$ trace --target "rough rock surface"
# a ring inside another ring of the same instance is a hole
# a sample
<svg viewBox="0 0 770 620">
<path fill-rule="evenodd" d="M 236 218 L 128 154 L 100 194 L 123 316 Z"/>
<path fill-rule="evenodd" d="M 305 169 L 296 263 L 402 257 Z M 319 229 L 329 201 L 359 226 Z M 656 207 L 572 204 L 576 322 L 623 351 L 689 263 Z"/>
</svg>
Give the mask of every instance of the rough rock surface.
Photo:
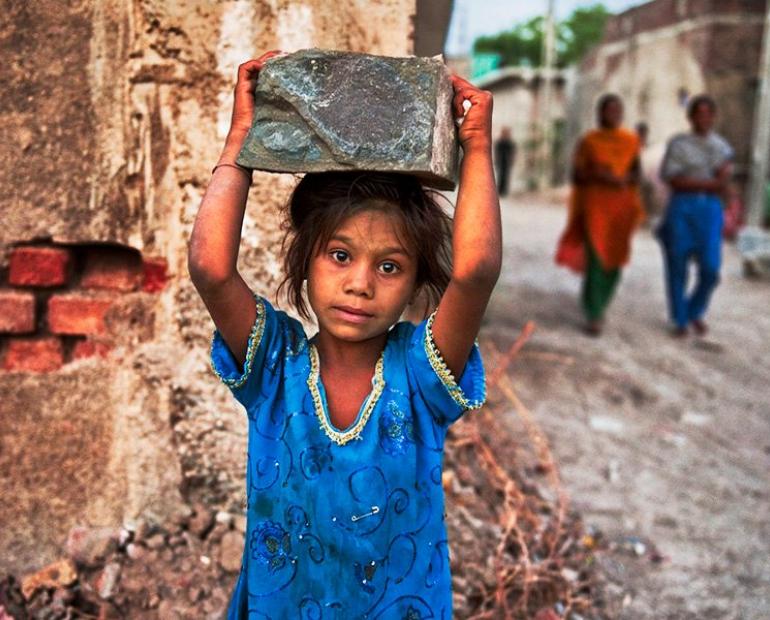
<svg viewBox="0 0 770 620">
<path fill-rule="evenodd" d="M 361 170 L 402 171 L 420 176 L 429 184 L 445 189 L 454 188 L 457 165 L 457 143 L 451 108 L 452 89 L 447 69 L 438 58 L 397 58 L 312 49 L 273 59 L 267 62 L 260 75 L 255 95 L 256 111 L 252 127 L 237 162 L 247 167 L 271 171 L 300 172 L 356 169 Z"/>
</svg>

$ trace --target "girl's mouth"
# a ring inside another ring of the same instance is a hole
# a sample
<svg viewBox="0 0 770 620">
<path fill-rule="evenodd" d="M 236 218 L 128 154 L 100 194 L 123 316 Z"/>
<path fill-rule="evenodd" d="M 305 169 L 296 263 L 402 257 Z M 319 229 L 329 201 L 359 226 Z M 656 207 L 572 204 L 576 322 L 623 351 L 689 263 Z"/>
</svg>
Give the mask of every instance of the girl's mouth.
<svg viewBox="0 0 770 620">
<path fill-rule="evenodd" d="M 346 321 L 354 323 L 363 323 L 375 316 L 361 309 L 348 306 L 333 306 L 333 309 L 340 318 Z"/>
</svg>

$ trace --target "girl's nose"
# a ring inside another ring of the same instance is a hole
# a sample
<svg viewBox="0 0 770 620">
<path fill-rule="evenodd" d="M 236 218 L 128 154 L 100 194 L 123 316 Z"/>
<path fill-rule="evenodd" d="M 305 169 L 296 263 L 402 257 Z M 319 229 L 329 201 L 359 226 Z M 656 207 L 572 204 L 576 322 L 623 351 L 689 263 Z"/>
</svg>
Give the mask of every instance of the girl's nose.
<svg viewBox="0 0 770 620">
<path fill-rule="evenodd" d="M 359 296 L 370 298 L 373 296 L 373 284 L 371 271 L 368 265 L 361 263 L 354 265 L 349 269 L 345 283 L 345 292 Z"/>
</svg>

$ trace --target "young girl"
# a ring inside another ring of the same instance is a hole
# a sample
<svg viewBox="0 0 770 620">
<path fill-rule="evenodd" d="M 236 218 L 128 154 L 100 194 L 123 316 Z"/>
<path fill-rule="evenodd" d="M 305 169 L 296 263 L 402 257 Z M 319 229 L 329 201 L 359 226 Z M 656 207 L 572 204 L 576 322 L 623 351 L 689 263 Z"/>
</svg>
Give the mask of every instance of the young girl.
<svg viewBox="0 0 770 620">
<path fill-rule="evenodd" d="M 464 154 L 452 238 L 452 270 L 443 259 L 450 234 L 449 220 L 417 180 L 406 175 L 367 173 L 319 173 L 306 175 L 296 188 L 290 201 L 291 230 L 285 259 L 287 291 L 300 315 L 308 316 L 308 304 L 318 324 L 318 333 L 308 340 L 300 323 L 253 294 L 235 268 L 250 174 L 233 163 L 251 122 L 254 106 L 253 90 L 261 66 L 275 51 L 239 67 L 231 129 L 196 219 L 189 250 L 189 272 L 216 326 L 212 350 L 212 366 L 248 413 L 247 530 L 241 572 L 228 609 L 228 618 L 402 619 L 451 618 L 451 585 L 441 477 L 443 445 L 448 426 L 467 410 L 480 407 L 485 399 L 484 369 L 474 342 L 501 264 L 501 225 L 491 161 L 491 95 L 454 76 L 454 113 L 462 117 L 466 99 L 471 104 L 458 131 Z M 397 320 L 420 290 L 439 301 L 435 313 L 417 326 Z"/>
</svg>

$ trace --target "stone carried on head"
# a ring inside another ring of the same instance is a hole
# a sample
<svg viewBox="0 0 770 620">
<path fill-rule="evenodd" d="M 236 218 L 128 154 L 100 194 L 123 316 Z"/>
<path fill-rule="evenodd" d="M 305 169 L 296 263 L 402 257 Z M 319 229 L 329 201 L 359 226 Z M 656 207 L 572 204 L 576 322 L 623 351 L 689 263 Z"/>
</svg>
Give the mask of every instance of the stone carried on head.
<svg viewBox="0 0 770 620">
<path fill-rule="evenodd" d="M 458 144 L 451 106 L 453 92 L 448 71 L 440 58 L 397 58 L 345 52 L 312 49 L 269 59 L 261 70 L 255 93 L 255 111 L 252 126 L 236 162 L 246 167 L 277 172 L 312 172 L 350 170 L 403 172 L 420 177 L 424 183 L 442 189 L 453 189 L 456 181 Z"/>
</svg>

